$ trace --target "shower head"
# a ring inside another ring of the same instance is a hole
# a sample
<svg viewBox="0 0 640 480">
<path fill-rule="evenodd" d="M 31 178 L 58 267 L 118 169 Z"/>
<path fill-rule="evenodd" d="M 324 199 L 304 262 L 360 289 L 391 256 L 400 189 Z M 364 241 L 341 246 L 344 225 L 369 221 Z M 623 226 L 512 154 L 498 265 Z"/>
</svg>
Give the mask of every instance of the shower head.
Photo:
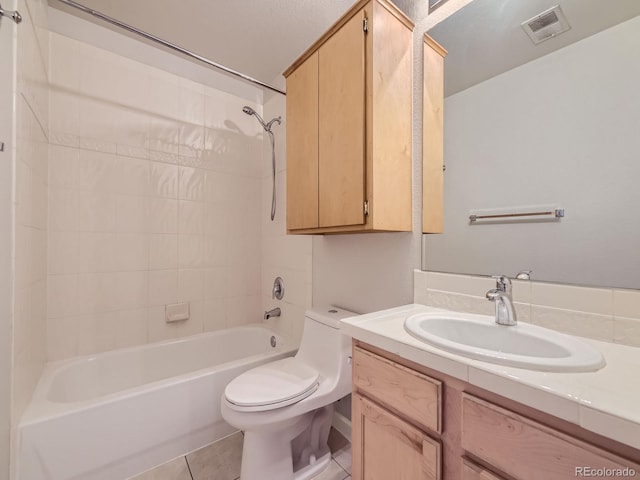
<svg viewBox="0 0 640 480">
<path fill-rule="evenodd" d="M 252 108 L 248 106 L 244 106 L 242 110 L 246 114 L 255 116 L 266 132 L 271 132 L 271 127 L 274 122 L 281 124 L 281 117 L 277 117 L 266 123 L 264 121 L 256 111 Z"/>
</svg>

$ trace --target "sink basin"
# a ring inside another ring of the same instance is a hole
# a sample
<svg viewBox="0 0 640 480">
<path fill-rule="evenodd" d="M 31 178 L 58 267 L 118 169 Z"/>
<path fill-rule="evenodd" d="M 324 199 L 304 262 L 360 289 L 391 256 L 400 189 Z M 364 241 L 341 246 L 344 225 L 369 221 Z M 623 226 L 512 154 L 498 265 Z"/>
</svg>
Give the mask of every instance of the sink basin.
<svg viewBox="0 0 640 480">
<path fill-rule="evenodd" d="M 575 337 L 526 323 L 520 323 L 515 326 L 504 326 L 496 324 L 494 317 L 481 315 L 450 313 L 419 313 L 406 318 L 404 325 L 406 331 L 414 337 L 432 346 L 467 357 L 492 363 L 541 371 L 566 372 L 581 372 L 596 371 L 605 365 L 604 357 L 597 349 Z"/>
</svg>

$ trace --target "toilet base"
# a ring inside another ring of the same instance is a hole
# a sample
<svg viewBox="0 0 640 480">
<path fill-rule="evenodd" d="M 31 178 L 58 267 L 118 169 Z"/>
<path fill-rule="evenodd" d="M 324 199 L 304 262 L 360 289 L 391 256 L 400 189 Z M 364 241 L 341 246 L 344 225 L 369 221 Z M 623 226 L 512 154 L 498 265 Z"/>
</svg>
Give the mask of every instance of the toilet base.
<svg viewBox="0 0 640 480">
<path fill-rule="evenodd" d="M 327 452 L 327 453 L 318 459 L 316 459 L 315 463 L 307 466 L 295 472 L 294 473 L 294 480 L 310 480 L 318 475 L 327 468 L 331 460 L 331 452 Z"/>
<path fill-rule="evenodd" d="M 331 460 L 331 454 L 326 443 L 331 423 L 333 405 L 329 405 L 296 418 L 282 424 L 274 425 L 270 428 L 256 431 L 245 430 L 240 480 L 310 480 L 322 472 L 329 464 Z"/>
</svg>

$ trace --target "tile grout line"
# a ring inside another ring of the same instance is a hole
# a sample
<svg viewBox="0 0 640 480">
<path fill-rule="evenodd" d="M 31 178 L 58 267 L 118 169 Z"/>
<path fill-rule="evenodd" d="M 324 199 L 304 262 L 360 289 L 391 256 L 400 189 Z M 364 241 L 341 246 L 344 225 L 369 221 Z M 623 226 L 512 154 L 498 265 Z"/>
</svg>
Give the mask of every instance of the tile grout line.
<svg viewBox="0 0 640 480">
<path fill-rule="evenodd" d="M 194 479 L 189 463 L 187 456 L 185 454 L 184 458 L 187 465 L 188 470 L 191 480 L 195 480 Z"/>
</svg>

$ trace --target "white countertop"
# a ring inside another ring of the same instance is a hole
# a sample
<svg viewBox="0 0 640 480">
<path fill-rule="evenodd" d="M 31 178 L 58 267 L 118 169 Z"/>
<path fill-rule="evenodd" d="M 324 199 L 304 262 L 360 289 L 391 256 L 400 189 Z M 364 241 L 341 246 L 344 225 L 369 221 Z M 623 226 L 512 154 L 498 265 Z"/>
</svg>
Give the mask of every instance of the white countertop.
<svg viewBox="0 0 640 480">
<path fill-rule="evenodd" d="M 341 323 L 341 330 L 352 337 L 453 377 L 576 424 L 588 430 L 631 446 L 640 450 L 640 352 L 640 348 L 604 342 L 583 338 L 582 340 L 600 350 L 605 358 L 607 365 L 599 371 L 584 373 L 564 373 L 542 372 L 498 365 L 471 359 L 433 347 L 414 338 L 404 330 L 404 321 L 407 316 L 423 312 L 449 312 L 445 310 L 415 304 L 399 307 L 345 319 Z"/>
</svg>

